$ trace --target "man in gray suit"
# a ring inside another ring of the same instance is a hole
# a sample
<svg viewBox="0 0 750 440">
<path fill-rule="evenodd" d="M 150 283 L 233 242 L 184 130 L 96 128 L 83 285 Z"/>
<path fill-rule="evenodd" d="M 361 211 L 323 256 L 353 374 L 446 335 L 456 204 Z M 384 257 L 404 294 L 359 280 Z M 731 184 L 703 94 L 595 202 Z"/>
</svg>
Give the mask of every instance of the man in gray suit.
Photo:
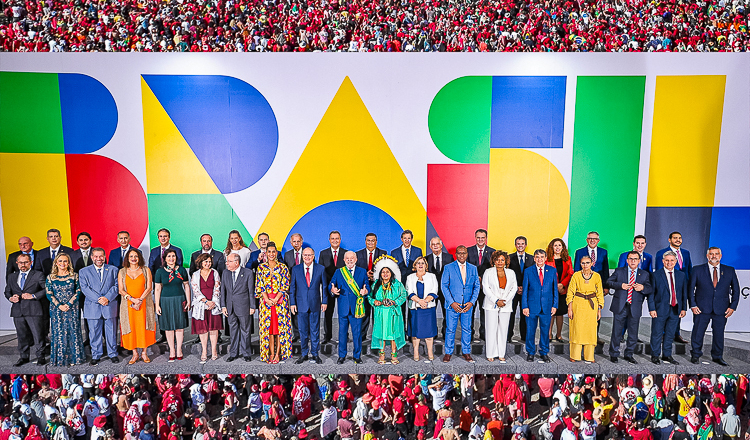
<svg viewBox="0 0 750 440">
<path fill-rule="evenodd" d="M 46 361 L 44 357 L 45 342 L 43 332 L 43 317 L 44 311 L 40 302 L 41 298 L 45 297 L 45 277 L 41 271 L 32 270 L 31 256 L 27 254 L 19 254 L 14 261 L 19 270 L 8 274 L 4 296 L 12 303 L 11 314 L 17 331 L 18 347 L 20 358 L 13 366 L 19 367 L 29 362 L 30 348 L 33 341 L 36 353 L 38 365 L 45 365 Z"/>
<path fill-rule="evenodd" d="M 85 305 L 83 309 L 83 316 L 87 321 L 90 334 L 89 336 L 92 355 L 91 365 L 97 365 L 100 361 L 103 354 L 102 336 L 104 332 L 107 349 L 107 355 L 114 364 L 119 362 L 116 349 L 117 343 L 117 328 L 118 307 L 117 298 L 119 294 L 118 287 L 118 269 L 114 266 L 105 263 L 106 254 L 104 249 L 98 247 L 91 250 L 91 258 L 94 264 L 80 268 L 79 279 L 81 290 L 85 298 Z"/>
<path fill-rule="evenodd" d="M 222 272 L 221 282 L 222 313 L 228 317 L 232 337 L 230 342 L 228 362 L 232 362 L 241 355 L 247 363 L 250 359 L 250 323 L 256 308 L 254 277 L 253 270 L 241 267 L 239 255 L 233 253 L 226 256 L 226 270 Z"/>
</svg>

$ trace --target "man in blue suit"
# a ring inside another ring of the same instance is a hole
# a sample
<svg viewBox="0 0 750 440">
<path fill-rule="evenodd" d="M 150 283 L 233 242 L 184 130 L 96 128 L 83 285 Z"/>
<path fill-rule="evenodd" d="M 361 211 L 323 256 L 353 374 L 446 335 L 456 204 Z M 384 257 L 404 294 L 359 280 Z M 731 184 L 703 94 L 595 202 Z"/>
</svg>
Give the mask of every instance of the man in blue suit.
<svg viewBox="0 0 750 440">
<path fill-rule="evenodd" d="M 318 364 L 322 364 L 319 354 L 320 328 L 320 314 L 327 309 L 328 297 L 328 286 L 327 277 L 323 266 L 314 262 L 315 254 L 312 248 L 306 247 L 302 252 L 302 263 L 291 267 L 290 296 L 291 312 L 296 315 L 299 328 L 301 351 L 301 357 L 294 363 L 301 364 L 309 359 Z"/>
<path fill-rule="evenodd" d="M 83 316 L 87 321 L 90 333 L 89 337 L 92 355 L 91 365 L 97 365 L 103 355 L 102 334 L 104 332 L 107 349 L 107 354 L 113 363 L 119 362 L 116 349 L 117 341 L 116 325 L 117 325 L 118 308 L 116 300 L 119 294 L 118 287 L 118 269 L 111 265 L 105 264 L 105 251 L 101 248 L 95 248 L 90 252 L 94 264 L 82 268 L 79 272 L 79 279 L 81 290 L 85 298 L 85 306 L 83 310 Z"/>
<path fill-rule="evenodd" d="M 130 236 L 128 231 L 120 231 L 117 236 L 117 240 L 120 245 L 121 246 L 110 251 L 108 260 L 108 264 L 116 267 L 121 269 L 124 256 L 131 247 L 130 244 Z"/>
<path fill-rule="evenodd" d="M 698 364 L 702 355 L 703 340 L 710 320 L 712 327 L 712 346 L 711 353 L 713 361 L 722 366 L 729 365 L 723 360 L 724 338 L 724 332 L 727 320 L 737 309 L 740 297 L 740 287 L 734 267 L 720 264 L 722 254 L 719 247 L 709 247 L 707 254 L 708 263 L 696 266 L 692 272 L 688 287 L 688 301 L 694 316 L 694 321 L 691 339 L 691 360 L 692 364 Z"/>
<path fill-rule="evenodd" d="M 160 245 L 151 249 L 149 257 L 148 266 L 152 274 L 156 274 L 156 271 L 164 265 L 163 257 L 166 251 L 170 249 L 176 250 L 175 251 L 177 259 L 176 264 L 178 266 L 183 266 L 183 254 L 181 249 L 175 246 L 170 243 L 171 235 L 170 231 L 166 228 L 158 229 L 157 236 Z"/>
<path fill-rule="evenodd" d="M 599 233 L 595 231 L 592 231 L 587 234 L 587 246 L 583 248 L 579 249 L 575 252 L 574 267 L 574 271 L 581 271 L 581 266 L 580 261 L 582 257 L 587 256 L 591 258 L 593 263 L 592 270 L 598 273 L 603 281 L 610 277 L 609 269 L 608 254 L 606 249 L 599 247 L 600 238 Z"/>
<path fill-rule="evenodd" d="M 355 252 L 347 251 L 344 256 L 345 266 L 336 270 L 331 280 L 329 289 L 331 294 L 336 296 L 338 304 L 339 334 L 338 351 L 338 364 L 343 364 L 346 359 L 349 327 L 351 326 L 352 335 L 354 347 L 353 356 L 355 364 L 362 364 L 361 353 L 362 347 L 361 326 L 364 315 L 364 304 L 370 288 L 366 271 L 356 267 L 357 258 Z"/>
<path fill-rule="evenodd" d="M 626 326 L 628 334 L 627 343 L 623 358 L 634 365 L 637 361 L 632 357 L 638 340 L 637 339 L 639 323 L 644 297 L 650 295 L 653 291 L 650 280 L 650 274 L 648 270 L 639 268 L 643 256 L 636 250 L 627 253 L 627 267 L 618 267 L 605 283 L 606 288 L 614 289 L 613 298 L 610 309 L 613 314 L 613 325 L 609 351 L 610 359 L 613 363 L 618 362 L 620 351 L 620 343 Z"/>
<path fill-rule="evenodd" d="M 396 248 L 391 251 L 390 255 L 396 259 L 399 269 L 401 272 L 401 281 L 404 286 L 406 285 L 406 279 L 410 273 L 414 273 L 413 262 L 419 257 L 423 255 L 421 249 L 413 246 L 412 247 L 413 235 L 412 231 L 407 229 L 402 232 L 401 236 L 402 246 Z M 406 302 L 401 306 L 402 310 L 402 316 L 404 317 L 405 333 L 408 337 L 408 322 Z"/>
<path fill-rule="evenodd" d="M 688 280 L 684 273 L 676 269 L 677 255 L 670 250 L 663 253 L 661 267 L 653 273 L 652 278 L 654 293 L 647 297 L 648 307 L 652 318 L 651 335 L 651 361 L 655 364 L 660 364 L 659 354 L 666 363 L 679 364 L 672 356 L 673 336 L 680 319 L 686 314 L 687 306 L 687 288 Z"/>
<path fill-rule="evenodd" d="M 646 237 L 642 235 L 635 235 L 633 243 L 633 250 L 639 254 L 640 259 L 638 268 L 649 272 L 649 273 L 653 271 L 653 260 L 651 254 L 645 252 L 646 242 Z M 619 256 L 618 267 L 628 267 L 628 254 L 633 251 L 624 252 Z"/>
<path fill-rule="evenodd" d="M 270 240 L 270 236 L 266 232 L 262 232 L 257 235 L 257 240 L 259 248 L 252 252 L 247 262 L 245 267 L 254 271 L 255 271 L 260 264 L 267 261 L 266 254 L 266 249 L 268 244 Z"/>
<path fill-rule="evenodd" d="M 686 275 L 686 280 L 689 281 L 692 269 L 692 264 L 689 251 L 685 249 L 681 248 L 682 242 L 682 236 L 680 232 L 675 231 L 670 234 L 668 240 L 670 245 L 667 247 L 658 251 L 655 256 L 655 269 L 658 270 L 663 267 L 663 255 L 668 251 L 674 252 L 677 260 L 676 269 L 682 272 Z M 680 321 L 678 320 L 674 336 L 674 341 L 684 344 L 688 342 L 681 336 L 680 329 Z"/>
<path fill-rule="evenodd" d="M 536 350 L 535 334 L 538 326 L 540 331 L 539 352 L 541 360 L 547 363 L 552 362 L 548 355 L 551 317 L 556 312 L 558 305 L 557 276 L 556 270 L 550 266 L 546 265 L 546 251 L 537 248 L 533 256 L 535 264 L 524 270 L 522 298 L 522 311 L 527 320 L 526 349 L 528 362 L 533 362 Z"/>
<path fill-rule="evenodd" d="M 475 362 L 471 356 L 472 327 L 471 322 L 473 315 L 473 308 L 477 301 L 480 288 L 480 282 L 476 266 L 467 262 L 469 252 L 465 246 L 461 245 L 456 248 L 456 261 L 444 266 L 441 282 L 442 291 L 445 298 L 446 317 L 447 323 L 445 334 L 445 354 L 442 362 L 449 362 L 454 352 L 455 346 L 455 335 L 459 320 L 461 325 L 461 334 L 462 356 L 466 361 L 471 363 Z"/>
</svg>

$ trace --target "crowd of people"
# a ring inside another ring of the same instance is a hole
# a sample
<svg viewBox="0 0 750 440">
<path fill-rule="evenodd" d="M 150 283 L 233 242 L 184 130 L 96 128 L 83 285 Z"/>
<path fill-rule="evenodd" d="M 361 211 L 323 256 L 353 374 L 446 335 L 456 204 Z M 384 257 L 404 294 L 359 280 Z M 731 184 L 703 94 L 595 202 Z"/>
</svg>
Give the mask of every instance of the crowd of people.
<svg viewBox="0 0 750 440">
<path fill-rule="evenodd" d="M 646 52 L 677 51 L 682 52 L 747 51 L 749 41 L 747 0 L 664 1 L 624 0 L 513 1 L 505 0 L 360 1 L 316 0 L 305 1 L 243 0 L 45 0 L 11 0 L 0 2 L 4 18 L 0 25 L 0 48 L 5 51 L 100 52 L 142 51 L 149 52 L 280 52 L 284 51 L 407 52 L 516 52 L 623 51 Z"/>
<path fill-rule="evenodd" d="M 465 440 L 690 440 L 747 439 L 748 379 L 746 375 L 560 375 L 556 376 L 510 375 L 339 375 L 264 376 L 256 375 L 66 375 L 5 375 L 0 377 L 0 437 L 4 440 L 301 440 L 404 440 L 408 439 Z"/>
<path fill-rule="evenodd" d="M 506 363 L 506 347 L 514 335 L 515 313 L 520 312 L 519 338 L 525 343 L 527 361 L 549 362 L 550 339 L 562 343 L 563 318 L 568 317 L 571 361 L 593 362 L 604 295 L 612 294 L 613 327 L 608 351 L 611 362 L 619 362 L 622 337 L 628 335 L 622 359 L 633 364 L 642 306 L 646 301 L 651 319 L 651 362 L 679 363 L 672 355 L 673 342 L 686 343 L 680 332 L 680 320 L 689 308 L 693 315 L 690 362 L 700 364 L 705 332 L 712 325 L 712 361 L 724 366 L 724 327 L 738 306 L 741 290 L 733 267 L 721 264 L 721 249 L 709 247 L 706 263 L 693 267 L 689 250 L 682 248 L 682 235 L 675 231 L 668 236 L 668 245 L 653 257 L 646 250 L 646 236 L 636 235 L 632 249 L 620 254 L 617 268 L 610 272 L 608 251 L 600 246 L 600 235 L 593 230 L 586 237 L 587 245 L 571 255 L 561 237 L 552 239 L 546 249 L 526 253 L 527 237 L 517 236 L 510 253 L 487 246 L 487 229 L 477 229 L 473 246 L 457 245 L 454 256 L 446 251 L 439 237 L 431 238 L 426 252 L 413 245 L 413 231 L 402 231 L 402 245 L 388 252 L 377 247 L 377 234 L 367 233 L 364 248 L 355 252 L 341 247 L 341 232 L 329 232 L 329 247 L 314 252 L 297 232 L 290 236 L 290 249 L 281 256 L 280 247 L 265 233 L 259 233 L 252 252 L 237 230 L 230 231 L 224 251 L 214 249 L 211 234 L 200 236 L 201 248 L 184 260 L 182 250 L 171 242 L 171 232 L 164 227 L 157 232 L 159 244 L 147 256 L 131 245 L 128 231 L 118 233 L 119 247 L 108 252 L 92 245 L 92 235 L 82 231 L 76 238 L 77 250 L 62 245 L 59 229 L 47 230 L 49 246 L 37 251 L 28 237 L 19 238 L 19 250 L 8 256 L 5 293 L 18 335 L 19 367 L 30 361 L 30 348 L 34 345 L 38 364 L 45 365 L 46 338 L 50 338 L 50 362 L 57 367 L 85 363 L 85 335 L 91 348 L 90 364 L 97 365 L 106 356 L 119 363 L 118 346 L 133 352 L 129 363 L 151 362 L 146 349 L 156 342 L 157 327 L 169 347 L 168 362 L 182 361 L 185 329 L 199 335 L 202 348 L 200 363 L 219 358 L 217 346 L 221 330 L 230 330 L 227 362 L 252 359 L 250 339 L 257 319 L 261 361 L 273 364 L 290 361 L 293 340 L 299 339 L 302 355 L 294 361 L 322 363 L 319 346 L 332 341 L 334 312 L 338 317 L 338 364 L 345 363 L 351 333 L 353 363 L 361 363 L 363 341 L 379 353 L 378 364 L 397 364 L 408 339 L 412 344 L 413 361 L 420 362 L 420 344 L 425 341 L 426 363 L 434 360 L 433 342 L 440 332 L 444 338 L 444 363 L 453 357 L 457 331 L 461 332 L 461 356 L 468 362 L 475 362 L 471 350 L 477 320 L 477 337 L 484 340 L 487 361 Z M 437 317 L 438 304 L 444 317 L 440 330 Z"/>
</svg>

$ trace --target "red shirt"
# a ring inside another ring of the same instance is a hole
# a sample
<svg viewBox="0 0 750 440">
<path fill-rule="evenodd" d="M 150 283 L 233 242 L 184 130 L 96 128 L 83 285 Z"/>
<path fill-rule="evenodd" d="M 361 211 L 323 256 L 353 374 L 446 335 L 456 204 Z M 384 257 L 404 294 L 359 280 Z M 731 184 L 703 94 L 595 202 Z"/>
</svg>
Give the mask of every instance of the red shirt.
<svg viewBox="0 0 750 440">
<path fill-rule="evenodd" d="M 415 415 L 414 426 L 419 427 L 423 427 L 427 426 L 428 419 L 430 410 L 426 405 L 418 403 L 415 408 Z"/>
</svg>

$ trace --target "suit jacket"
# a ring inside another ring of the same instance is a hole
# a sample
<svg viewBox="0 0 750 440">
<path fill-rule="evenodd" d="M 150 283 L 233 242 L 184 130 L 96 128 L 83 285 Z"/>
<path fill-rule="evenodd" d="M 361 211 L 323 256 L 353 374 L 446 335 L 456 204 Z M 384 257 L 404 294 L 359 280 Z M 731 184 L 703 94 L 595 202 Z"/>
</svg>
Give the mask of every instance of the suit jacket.
<svg viewBox="0 0 750 440">
<path fill-rule="evenodd" d="M 86 263 L 84 263 L 83 254 L 82 250 L 79 248 L 72 252 L 71 258 L 74 272 L 79 273 L 84 267 L 89 266 L 93 264 L 91 253 L 92 248 L 89 248 L 88 259 Z"/>
<path fill-rule="evenodd" d="M 608 255 L 607 250 L 600 247 L 596 247 L 596 261 L 592 269 L 593 271 L 598 273 L 603 281 L 610 277 Z M 586 247 L 579 249 L 575 252 L 574 265 L 573 272 L 581 271 L 580 259 L 585 256 L 590 256 L 588 247 Z M 603 289 L 607 289 L 604 285 Z M 608 292 L 608 290 L 604 293 Z"/>
<path fill-rule="evenodd" d="M 286 266 L 291 270 L 296 264 L 295 254 L 295 250 L 293 248 L 286 252 L 283 257 L 283 261 Z M 304 247 L 299 249 L 299 264 L 303 264 L 302 253 Z"/>
<path fill-rule="evenodd" d="M 737 309 L 740 297 L 740 287 L 736 273 L 733 267 L 721 264 L 719 266 L 719 280 L 717 285 L 714 289 L 712 278 L 712 270 L 707 263 L 696 266 L 694 269 L 688 285 L 688 299 L 690 307 L 697 307 L 704 313 L 724 314 L 727 308 Z"/>
<path fill-rule="evenodd" d="M 558 277 L 557 276 L 556 264 L 555 261 L 547 261 L 546 264 L 554 269 L 555 271 L 557 282 L 563 285 L 563 293 L 560 295 L 566 295 L 567 293 L 568 286 L 572 277 L 573 273 L 572 261 L 570 259 L 566 260 L 563 260 L 563 269 L 562 276 Z"/>
<path fill-rule="evenodd" d="M 304 263 L 295 266 L 290 270 L 291 274 L 290 285 L 290 305 L 297 306 L 298 312 L 303 313 L 311 311 L 321 312 L 321 304 L 328 304 L 328 279 L 325 273 L 325 269 L 322 265 L 315 263 L 312 264 L 310 288 L 307 286 Z"/>
<path fill-rule="evenodd" d="M 334 274 L 329 285 L 329 293 L 331 287 L 335 286 L 340 290 L 337 301 L 338 303 L 338 316 L 343 317 L 349 315 L 355 315 L 357 295 L 353 292 L 345 280 L 340 269 L 337 269 Z M 366 270 L 355 267 L 353 278 L 359 288 L 365 287 L 369 294 L 370 288 L 367 276 Z"/>
<path fill-rule="evenodd" d="M 441 265 L 440 270 L 437 270 L 435 266 L 435 256 L 431 251 L 426 257 L 428 264 L 428 272 L 432 273 L 436 276 L 438 283 L 439 289 L 439 293 L 442 293 L 442 287 L 441 282 L 443 273 L 446 265 L 451 264 L 454 260 L 453 256 L 449 253 L 443 251 L 441 252 L 440 261 Z"/>
<path fill-rule="evenodd" d="M 647 270 L 649 273 L 653 271 L 653 260 L 652 255 L 646 252 L 643 252 L 643 257 L 639 266 L 640 269 Z M 627 254 L 630 252 L 625 252 L 619 255 L 618 268 L 623 267 L 627 267 Z"/>
<path fill-rule="evenodd" d="M 217 270 L 220 277 L 225 268 L 225 254 L 222 252 L 211 248 L 212 262 L 212 268 Z M 196 259 L 203 253 L 202 249 L 195 252 L 191 255 L 190 265 L 188 270 L 191 277 L 194 272 L 199 270 L 196 263 Z"/>
<path fill-rule="evenodd" d="M 19 250 L 12 253 L 8 256 L 6 267 L 6 281 L 11 273 L 19 271 L 16 261 L 17 257 L 23 253 Z M 33 257 L 31 269 L 36 270 L 40 270 L 40 260 L 36 257 L 38 257 L 38 251 L 33 249 L 31 253 Z"/>
<path fill-rule="evenodd" d="M 401 280 L 402 284 L 405 284 L 407 276 L 414 272 L 413 267 L 413 263 L 418 257 L 422 256 L 422 250 L 412 245 L 410 248 L 409 262 L 404 262 L 404 257 L 402 253 L 402 246 L 399 247 L 391 251 L 390 255 L 395 258 L 398 263 L 398 266 L 401 272 Z"/>
<path fill-rule="evenodd" d="M 682 272 L 686 275 L 686 279 L 689 281 L 692 274 L 693 267 L 689 251 L 681 248 L 680 253 L 682 257 L 683 263 L 682 267 L 679 267 L 679 259 L 675 268 Z M 654 258 L 655 269 L 658 270 L 663 268 L 663 257 L 664 253 L 671 250 L 671 246 L 658 251 Z"/>
<path fill-rule="evenodd" d="M 671 306 L 671 289 L 670 282 L 664 269 L 658 269 L 652 274 L 653 294 L 648 296 L 647 300 L 649 311 L 657 311 L 657 317 L 668 316 Z M 684 273 L 675 269 L 673 272 L 678 313 L 687 310 L 687 292 L 688 280 Z"/>
<path fill-rule="evenodd" d="M 610 311 L 616 314 L 621 312 L 627 302 L 628 291 L 622 288 L 622 284 L 629 282 L 629 267 L 618 267 L 608 279 L 605 284 L 607 288 L 614 290 Z M 653 288 L 651 282 L 651 276 L 648 270 L 638 268 L 636 273 L 635 282 L 643 285 L 644 289 L 640 292 L 633 290 L 632 295 L 631 316 L 638 318 L 641 316 L 642 304 L 645 297 L 653 293 Z"/>
<path fill-rule="evenodd" d="M 367 272 L 368 266 L 368 252 L 366 248 L 356 251 L 357 259 L 356 265 L 366 270 Z M 377 248 L 373 252 L 373 262 L 382 255 L 387 254 L 385 250 Z"/>
<path fill-rule="evenodd" d="M 251 270 L 255 271 L 259 265 L 258 258 L 261 254 L 261 250 L 259 249 L 254 250 L 256 251 L 252 251 L 245 266 L 245 268 L 251 269 Z"/>
<path fill-rule="evenodd" d="M 466 283 L 463 282 L 458 261 L 455 261 L 444 266 L 441 282 L 442 291 L 445 298 L 445 308 L 450 309 L 453 302 L 457 303 L 462 307 L 469 302 L 476 306 L 480 288 L 480 282 L 476 266 L 466 262 Z"/>
<path fill-rule="evenodd" d="M 337 269 L 345 266 L 344 259 L 344 255 L 348 251 L 340 246 L 337 253 L 337 260 L 334 266 L 333 259 L 333 255 L 330 247 L 324 249 L 319 252 L 318 263 L 324 266 L 326 274 L 328 280 L 332 280 L 333 276 Z"/>
<path fill-rule="evenodd" d="M 238 315 L 249 315 L 251 309 L 256 309 L 257 307 L 255 292 L 255 280 L 253 271 L 247 268 L 240 267 L 238 270 L 237 281 L 233 283 L 233 273 L 229 270 L 225 270 L 221 276 L 221 285 L 220 289 L 222 300 L 222 307 L 226 308 L 228 313 Z"/>
<path fill-rule="evenodd" d="M 485 246 L 483 253 L 481 262 L 478 261 L 479 257 L 477 245 L 475 245 L 468 248 L 467 249 L 468 254 L 467 261 L 472 264 L 476 266 L 479 276 L 482 277 L 484 273 L 488 268 L 493 266 L 491 262 L 492 253 L 496 250 L 488 246 Z"/>
<path fill-rule="evenodd" d="M 557 286 L 558 281 L 556 269 L 546 264 L 543 267 L 543 283 L 540 283 L 538 271 L 535 264 L 525 269 L 522 287 L 522 309 L 529 309 L 531 315 L 538 314 L 547 315 L 551 315 L 551 308 L 558 308 L 558 302 L 559 296 Z"/>
<path fill-rule="evenodd" d="M 119 270 L 114 266 L 105 263 L 102 268 L 102 280 L 100 280 L 96 267 L 91 265 L 82 268 L 79 273 L 79 281 L 80 287 L 85 299 L 85 304 L 83 310 L 83 317 L 87 319 L 110 318 L 114 318 L 118 316 L 118 304 L 116 300 L 119 294 L 118 285 L 118 276 Z M 99 297 L 106 297 L 109 301 L 108 306 L 103 306 L 98 303 Z"/>
<path fill-rule="evenodd" d="M 22 299 L 17 303 L 12 303 L 10 316 L 14 318 L 18 317 L 41 316 L 46 315 L 39 300 L 46 297 L 46 290 L 45 286 L 46 278 L 42 272 L 37 270 L 31 269 L 28 274 L 23 289 L 18 286 L 18 279 L 21 272 L 13 272 L 8 276 L 4 293 L 8 299 L 14 295 L 21 296 L 24 292 L 32 294 L 35 298 L 27 300 Z"/>
<path fill-rule="evenodd" d="M 158 246 L 151 249 L 148 262 L 148 266 L 152 273 L 152 274 L 156 274 L 157 270 L 162 267 L 161 250 L 161 246 Z M 169 247 L 166 249 L 172 249 L 176 251 L 177 260 L 176 265 L 181 267 L 183 264 L 183 254 L 181 249 L 175 246 L 170 243 Z"/>
<path fill-rule="evenodd" d="M 532 254 L 525 253 L 524 260 L 524 265 L 525 266 L 521 267 L 517 251 L 509 255 L 510 261 L 509 268 L 514 271 L 519 286 L 523 287 L 524 272 L 526 268 L 531 267 L 534 263 Z"/>
<path fill-rule="evenodd" d="M 45 276 L 45 277 L 51 273 L 53 261 L 51 255 L 50 247 L 48 247 L 41 249 L 36 257 L 39 261 L 40 267 Z M 73 249 L 62 245 L 61 245 L 58 249 L 58 255 L 60 251 L 61 252 L 65 253 L 72 257 Z M 34 264 L 37 264 L 36 259 Z"/>
<path fill-rule="evenodd" d="M 121 247 L 113 249 L 109 252 L 108 260 L 107 258 L 107 263 L 114 266 L 119 269 L 123 267 L 122 264 L 123 264 L 122 257 Z M 140 250 L 129 245 L 128 250 L 133 249 L 140 251 Z"/>
</svg>

